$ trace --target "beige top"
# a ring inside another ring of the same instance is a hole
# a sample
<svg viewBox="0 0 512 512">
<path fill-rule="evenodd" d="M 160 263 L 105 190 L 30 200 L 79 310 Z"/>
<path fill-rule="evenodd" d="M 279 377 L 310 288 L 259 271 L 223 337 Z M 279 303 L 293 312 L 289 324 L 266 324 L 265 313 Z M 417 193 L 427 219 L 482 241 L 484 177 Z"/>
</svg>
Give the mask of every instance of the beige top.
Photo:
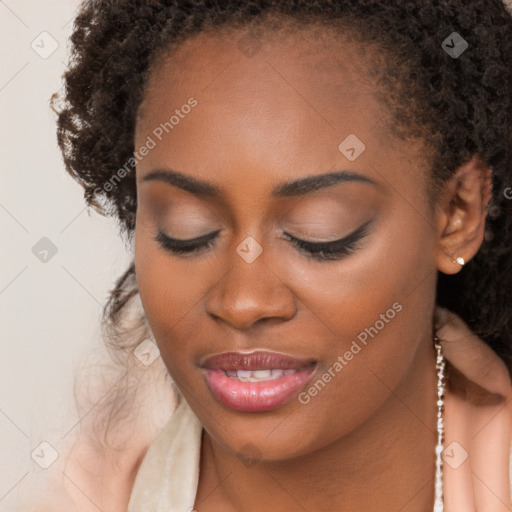
<svg viewBox="0 0 512 512">
<path fill-rule="evenodd" d="M 509 473 L 512 429 L 512 387 L 508 371 L 503 361 L 479 338 L 473 337 L 461 343 L 447 343 L 443 345 L 445 358 L 467 379 L 452 380 L 460 391 L 447 387 L 445 395 L 445 449 L 443 453 L 445 512 L 503 512 L 511 510 L 511 489 Z M 186 401 L 180 396 L 178 406 L 168 422 L 150 446 L 138 471 L 130 498 L 127 512 L 193 512 L 198 484 L 202 426 Z"/>
<path fill-rule="evenodd" d="M 138 471 L 128 506 L 127 512 L 193 512 L 198 483 L 202 425 L 186 401 L 180 395 L 180 401 L 175 411 L 156 439 L 151 444 Z"/>
</svg>

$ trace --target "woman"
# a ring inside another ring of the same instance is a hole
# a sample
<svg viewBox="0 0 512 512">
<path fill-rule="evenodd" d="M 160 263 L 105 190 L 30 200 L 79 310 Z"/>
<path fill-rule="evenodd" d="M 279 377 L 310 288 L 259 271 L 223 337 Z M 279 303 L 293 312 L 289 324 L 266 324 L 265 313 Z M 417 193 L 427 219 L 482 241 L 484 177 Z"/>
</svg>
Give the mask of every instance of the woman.
<svg viewBox="0 0 512 512">
<path fill-rule="evenodd" d="M 510 510 L 509 463 L 511 426 L 512 226 L 508 193 L 512 182 L 512 18 L 501 1 L 211 1 L 132 1 L 87 1 L 76 19 L 70 68 L 59 113 L 59 141 L 68 171 L 84 187 L 87 204 L 116 217 L 133 250 L 134 262 L 113 290 L 105 323 L 128 367 L 141 373 L 159 353 L 150 341 L 119 336 L 123 311 L 136 295 L 141 300 L 143 315 L 177 393 L 178 407 L 147 451 L 141 452 L 126 501 L 129 512 L 172 511 L 348 510 L 353 511 Z"/>
</svg>

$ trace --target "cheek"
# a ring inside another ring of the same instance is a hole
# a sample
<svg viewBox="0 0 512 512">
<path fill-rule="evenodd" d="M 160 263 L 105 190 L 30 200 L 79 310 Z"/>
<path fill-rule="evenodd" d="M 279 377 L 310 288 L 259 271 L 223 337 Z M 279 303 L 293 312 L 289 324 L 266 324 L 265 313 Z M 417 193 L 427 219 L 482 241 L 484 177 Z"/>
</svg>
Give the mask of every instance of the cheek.
<svg viewBox="0 0 512 512">
<path fill-rule="evenodd" d="M 137 223 L 135 231 L 135 257 L 137 281 L 141 301 L 147 318 L 163 359 L 173 376 L 177 368 L 190 364 L 196 344 L 195 340 L 207 337 L 199 330 L 204 323 L 204 307 L 203 302 L 207 291 L 212 284 L 221 277 L 223 272 L 215 258 L 211 258 L 201 264 L 195 259 L 180 259 L 167 254 L 153 238 L 157 235 L 155 226 L 141 218 Z"/>
<path fill-rule="evenodd" d="M 317 263 L 297 254 L 288 254 L 286 260 L 276 253 L 268 263 L 273 272 L 293 291 L 298 304 L 298 309 L 303 308 L 306 315 L 310 315 L 312 324 L 317 323 L 322 326 L 325 332 L 342 335 L 343 339 L 350 340 L 369 327 L 391 308 L 392 321 L 385 324 L 386 328 L 392 323 L 398 323 L 402 329 L 407 325 L 414 325 L 413 318 L 406 322 L 402 320 L 409 315 L 418 316 L 411 306 L 414 302 L 416 307 L 427 298 L 424 294 L 425 288 L 421 286 L 425 280 L 428 290 L 435 277 L 433 239 L 429 239 L 424 220 L 414 218 L 407 222 L 400 222 L 398 213 L 386 220 L 379 222 L 374 231 L 353 254 L 339 261 Z M 395 302 L 399 302 L 403 309 L 398 316 L 392 306 Z"/>
<path fill-rule="evenodd" d="M 138 289 L 143 307 L 150 326 L 163 358 L 167 363 L 166 346 L 160 342 L 172 333 L 172 328 L 185 313 L 187 302 L 191 300 L 190 287 L 186 294 L 185 275 L 175 271 L 168 255 L 159 247 L 158 243 L 153 239 L 156 234 L 156 229 L 153 224 L 145 223 L 143 218 L 138 217 L 135 232 L 135 261 Z"/>
<path fill-rule="evenodd" d="M 297 330 L 305 334 L 311 340 L 318 340 L 321 348 L 311 349 L 322 355 L 322 366 L 311 387 L 306 389 L 303 399 L 314 412 L 306 421 L 317 422 L 312 418 L 326 416 L 324 424 L 335 433 L 339 428 L 348 429 L 356 426 L 385 399 L 411 367 L 415 355 L 429 328 L 429 317 L 435 292 L 436 276 L 430 250 L 432 243 L 425 236 L 420 224 L 412 223 L 391 224 L 400 228 L 382 230 L 374 235 L 364 249 L 339 262 L 322 265 L 308 263 L 298 259 L 288 260 L 286 265 L 274 260 L 274 269 L 284 282 L 292 283 L 299 309 L 308 320 Z M 339 416 L 336 421 L 327 421 L 333 414 Z"/>
</svg>

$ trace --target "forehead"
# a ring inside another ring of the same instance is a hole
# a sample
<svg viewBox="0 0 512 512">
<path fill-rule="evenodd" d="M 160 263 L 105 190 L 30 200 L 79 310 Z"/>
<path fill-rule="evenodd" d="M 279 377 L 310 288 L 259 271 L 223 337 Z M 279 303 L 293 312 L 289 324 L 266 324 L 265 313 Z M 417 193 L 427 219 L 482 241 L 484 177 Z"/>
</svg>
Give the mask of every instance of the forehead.
<svg viewBox="0 0 512 512">
<path fill-rule="evenodd" d="M 150 74 L 136 124 L 135 147 L 141 146 L 149 135 L 155 138 L 155 129 L 163 137 L 137 167 L 139 174 L 151 168 L 165 166 L 191 173 L 201 179 L 244 179 L 244 172 L 235 177 L 232 171 L 242 169 L 260 172 L 262 168 L 269 170 L 276 181 L 282 181 L 292 173 L 297 176 L 344 167 L 350 163 L 340 150 L 340 143 L 354 135 L 365 148 L 364 161 L 376 163 L 385 153 L 390 156 L 389 113 L 376 97 L 375 71 L 379 56 L 351 37 L 334 36 L 324 29 L 308 28 L 299 32 L 289 31 L 282 33 L 243 29 L 235 29 L 204 32 L 192 37 L 156 60 Z M 189 113 L 184 114 L 179 108 L 193 97 L 198 103 Z M 409 141 L 404 148 L 405 152 L 394 154 L 399 158 L 409 157 L 413 146 Z M 369 166 L 366 174 L 376 177 Z M 217 175 L 212 176 L 212 164 Z M 174 113 L 174 122 L 168 123 Z"/>
<path fill-rule="evenodd" d="M 335 124 L 357 110 L 357 117 L 366 124 L 382 122 L 387 113 L 384 107 L 375 99 L 376 86 L 370 74 L 375 72 L 376 63 L 380 57 L 376 51 L 370 51 L 349 32 L 316 26 L 298 27 L 285 25 L 276 31 L 256 27 L 240 28 L 211 28 L 187 39 L 177 47 L 159 56 L 152 66 L 138 118 L 140 125 L 148 118 L 163 117 L 176 108 L 181 96 L 193 96 L 202 99 L 202 107 L 229 104 L 229 113 L 244 113 L 259 112 L 263 115 L 270 110 L 275 113 L 274 118 L 287 111 L 315 115 L 336 129 Z"/>
</svg>

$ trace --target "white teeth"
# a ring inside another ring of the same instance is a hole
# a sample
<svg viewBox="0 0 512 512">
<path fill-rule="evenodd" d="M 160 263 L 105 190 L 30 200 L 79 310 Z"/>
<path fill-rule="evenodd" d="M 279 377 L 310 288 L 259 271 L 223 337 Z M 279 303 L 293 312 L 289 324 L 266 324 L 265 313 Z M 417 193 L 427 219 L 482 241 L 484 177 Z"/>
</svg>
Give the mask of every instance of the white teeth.
<svg viewBox="0 0 512 512">
<path fill-rule="evenodd" d="M 267 380 L 267 379 L 271 378 L 272 374 L 272 370 L 258 370 L 252 372 L 252 376 L 257 379 Z"/>
<path fill-rule="evenodd" d="M 240 381 L 245 382 L 258 382 L 277 379 L 278 378 L 295 373 L 300 370 L 296 369 L 265 369 L 263 370 L 256 370 L 252 371 L 248 370 L 228 370 L 224 372 L 227 376 L 232 378 L 236 378 Z"/>
</svg>

